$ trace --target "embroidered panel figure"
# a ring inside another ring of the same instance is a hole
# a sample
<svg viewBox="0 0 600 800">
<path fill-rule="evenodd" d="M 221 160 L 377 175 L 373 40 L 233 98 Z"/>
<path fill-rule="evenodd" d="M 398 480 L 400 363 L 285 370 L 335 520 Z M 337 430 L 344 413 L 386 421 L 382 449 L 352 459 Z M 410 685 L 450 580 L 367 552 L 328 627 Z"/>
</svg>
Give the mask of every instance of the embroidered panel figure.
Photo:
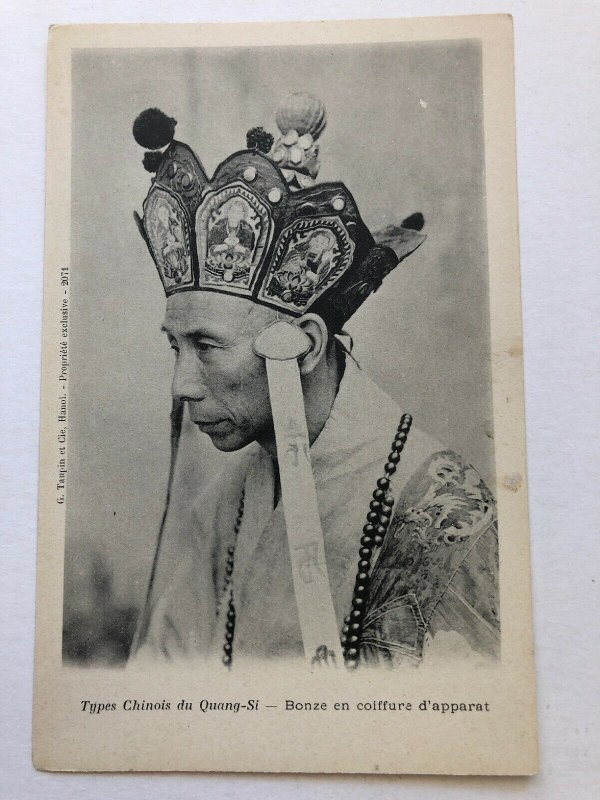
<svg viewBox="0 0 600 800">
<path fill-rule="evenodd" d="M 200 269 L 199 280 L 201 285 L 219 287 L 226 283 L 243 290 L 250 290 L 253 278 L 270 238 L 272 225 L 268 208 L 252 193 L 239 185 L 233 185 L 213 194 L 209 193 L 197 212 L 196 232 Z"/>
<path fill-rule="evenodd" d="M 354 246 L 343 225 L 335 218 L 323 218 L 316 220 L 301 220 L 283 232 L 275 248 L 272 265 L 269 270 L 265 283 L 265 287 L 260 297 L 271 300 L 284 308 L 304 310 L 321 295 L 351 263 Z"/>
<path fill-rule="evenodd" d="M 188 224 L 183 211 L 177 200 L 164 190 L 158 189 L 149 196 L 144 208 L 144 215 L 149 220 L 147 234 L 154 257 L 165 288 L 185 286 L 193 283 L 192 262 Z"/>
<path fill-rule="evenodd" d="M 167 506 L 132 653 L 132 658 L 216 659 L 229 668 L 242 666 L 248 658 L 303 658 L 308 669 L 413 664 L 437 657 L 493 658 L 499 657 L 498 535 L 494 497 L 474 468 L 419 429 L 417 421 L 370 381 L 343 346 L 345 324 L 392 270 L 425 241 L 423 215 L 416 212 L 373 233 L 367 228 L 347 187 L 341 182 L 319 183 L 319 139 L 328 124 L 323 102 L 307 93 L 284 97 L 276 112 L 277 137 L 256 126 L 247 132 L 247 148 L 228 156 L 209 178 L 191 148 L 173 139 L 176 121 L 154 108 L 141 112 L 134 124 L 134 137 L 145 149 L 144 166 L 155 174 L 137 224 L 158 269 L 168 299 L 163 328 L 177 356 L 173 383 L 172 454 Z M 188 420 L 227 456 L 226 468 L 200 488 L 186 479 L 181 451 L 196 432 Z"/>
</svg>

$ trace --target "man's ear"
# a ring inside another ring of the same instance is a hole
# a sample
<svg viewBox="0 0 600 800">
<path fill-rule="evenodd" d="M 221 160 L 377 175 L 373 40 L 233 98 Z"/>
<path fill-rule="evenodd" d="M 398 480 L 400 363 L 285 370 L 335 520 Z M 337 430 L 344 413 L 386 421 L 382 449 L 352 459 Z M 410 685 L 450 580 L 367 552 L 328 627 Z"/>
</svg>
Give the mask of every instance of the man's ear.
<svg viewBox="0 0 600 800">
<path fill-rule="evenodd" d="M 300 360 L 300 371 L 301 375 L 306 375 L 310 374 L 325 356 L 328 344 L 329 336 L 326 324 L 320 316 L 311 313 L 307 313 L 296 319 L 294 322 L 306 335 L 310 339 L 311 345 L 310 350 Z"/>
</svg>

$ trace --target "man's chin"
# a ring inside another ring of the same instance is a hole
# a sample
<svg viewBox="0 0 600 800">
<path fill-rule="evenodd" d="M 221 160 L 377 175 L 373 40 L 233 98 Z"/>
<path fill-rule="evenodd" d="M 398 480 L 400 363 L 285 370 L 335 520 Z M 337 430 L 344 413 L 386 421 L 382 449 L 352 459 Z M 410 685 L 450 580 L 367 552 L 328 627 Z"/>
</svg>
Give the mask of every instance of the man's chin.
<svg viewBox="0 0 600 800">
<path fill-rule="evenodd" d="M 200 430 L 208 436 L 215 448 L 223 452 L 231 452 L 241 449 L 250 443 L 248 439 L 242 436 L 239 431 L 226 425 L 225 426 L 203 431 L 202 426 L 198 426 Z"/>
<path fill-rule="evenodd" d="M 239 450 L 246 446 L 249 442 L 244 440 L 242 441 L 233 435 L 225 436 L 210 435 L 212 443 L 217 450 L 224 452 L 231 452 Z"/>
</svg>

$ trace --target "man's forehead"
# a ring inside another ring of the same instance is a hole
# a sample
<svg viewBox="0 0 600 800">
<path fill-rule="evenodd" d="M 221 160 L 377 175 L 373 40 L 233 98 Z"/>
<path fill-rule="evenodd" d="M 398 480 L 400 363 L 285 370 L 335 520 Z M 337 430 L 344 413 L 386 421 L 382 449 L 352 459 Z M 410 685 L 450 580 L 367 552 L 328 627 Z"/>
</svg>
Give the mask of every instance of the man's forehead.
<svg viewBox="0 0 600 800">
<path fill-rule="evenodd" d="M 259 306 L 250 300 L 212 292 L 191 291 L 177 293 L 168 297 L 163 328 L 170 333 L 182 335 L 199 332 L 232 341 L 248 329 L 252 330 L 263 322 L 266 326 L 276 313 L 266 308 Z"/>
</svg>

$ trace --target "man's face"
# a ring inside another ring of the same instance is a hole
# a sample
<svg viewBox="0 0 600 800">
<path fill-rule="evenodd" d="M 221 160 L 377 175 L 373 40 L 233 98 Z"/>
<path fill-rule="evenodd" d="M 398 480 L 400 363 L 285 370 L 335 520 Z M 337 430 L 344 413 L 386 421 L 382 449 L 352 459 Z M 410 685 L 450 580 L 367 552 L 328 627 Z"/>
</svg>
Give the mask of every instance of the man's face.
<svg viewBox="0 0 600 800">
<path fill-rule="evenodd" d="M 213 443 L 219 450 L 228 451 L 236 450 L 258 439 L 272 438 L 272 421 L 265 365 L 263 360 L 254 353 L 252 345 L 256 334 L 275 319 L 275 313 L 244 299 L 207 292 L 182 292 L 168 298 L 164 329 L 177 355 L 172 390 L 173 396 L 187 400 L 191 419 L 201 430 L 209 435 Z"/>
</svg>

